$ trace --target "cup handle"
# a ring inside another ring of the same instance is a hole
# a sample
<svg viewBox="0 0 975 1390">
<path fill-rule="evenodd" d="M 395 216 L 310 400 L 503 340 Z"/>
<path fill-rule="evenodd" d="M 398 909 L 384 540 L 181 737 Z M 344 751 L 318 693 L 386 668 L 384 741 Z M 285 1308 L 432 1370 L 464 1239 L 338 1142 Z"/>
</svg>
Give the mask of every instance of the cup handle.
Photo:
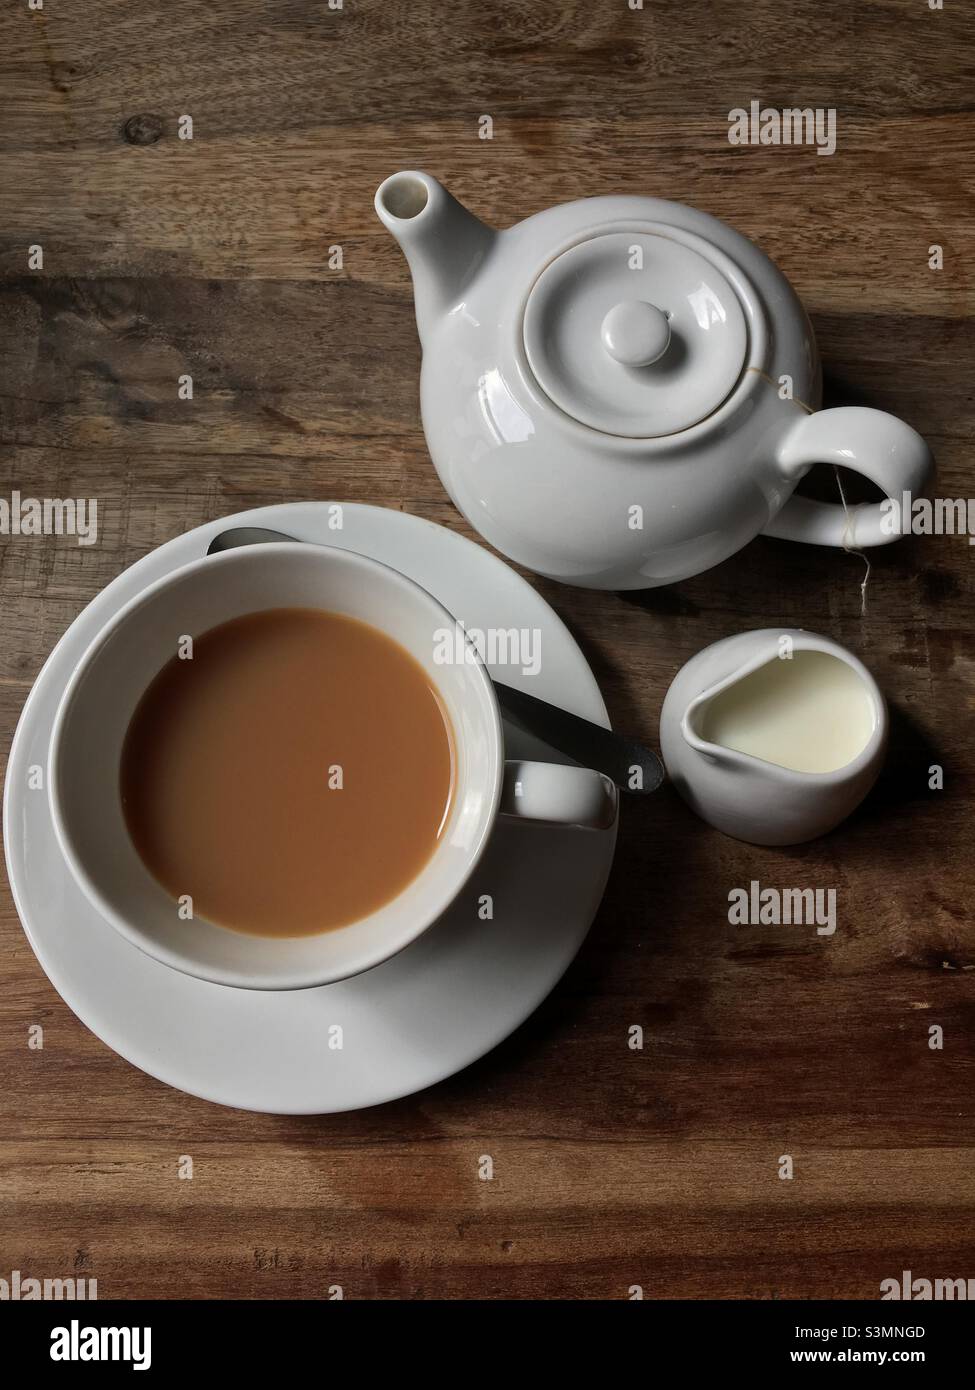
<svg viewBox="0 0 975 1390">
<path fill-rule="evenodd" d="M 819 411 L 798 420 L 785 435 L 776 454 L 779 467 L 786 478 L 796 484 L 815 462 L 828 462 L 860 472 L 899 503 L 904 492 L 922 496 L 933 477 L 933 457 L 923 438 L 909 425 L 888 413 L 866 407 L 839 407 Z M 896 512 L 879 502 L 845 508 L 841 505 L 793 495 L 763 529 L 763 534 L 788 540 L 854 549 L 887 544 L 902 535 Z"/>
<path fill-rule="evenodd" d="M 510 760 L 505 763 L 500 809 L 501 814 L 531 821 L 600 830 L 612 827 L 617 814 L 618 791 L 614 782 L 603 774 L 587 768 L 540 762 Z"/>
</svg>

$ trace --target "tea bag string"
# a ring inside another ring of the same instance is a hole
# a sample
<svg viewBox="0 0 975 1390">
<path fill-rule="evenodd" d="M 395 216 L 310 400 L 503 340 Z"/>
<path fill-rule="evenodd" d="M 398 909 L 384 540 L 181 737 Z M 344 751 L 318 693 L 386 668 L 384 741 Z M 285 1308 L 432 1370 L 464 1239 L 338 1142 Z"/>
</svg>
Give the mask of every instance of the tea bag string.
<svg viewBox="0 0 975 1390">
<path fill-rule="evenodd" d="M 871 569 L 871 562 L 866 554 L 852 544 L 850 539 L 855 533 L 855 511 L 851 511 L 846 499 L 839 467 L 834 464 L 833 469 L 846 519 L 843 536 L 843 548 L 846 553 L 859 556 L 863 561 L 865 568 L 863 579 L 860 588 L 861 600 L 860 617 L 865 618 L 867 609 L 867 590 Z"/>
<path fill-rule="evenodd" d="M 857 556 L 863 561 L 865 568 L 860 590 L 861 601 L 860 608 L 860 617 L 865 618 L 867 609 L 867 589 L 871 571 L 871 563 L 864 551 L 853 544 L 852 539 L 855 535 L 855 518 L 857 508 L 851 509 L 846 498 L 839 467 L 832 464 L 845 519 L 842 541 L 842 549 L 849 555 Z M 768 384 L 778 391 L 778 384 L 760 368 L 749 366 L 746 370 L 757 374 Z M 807 414 L 815 413 L 813 407 L 795 397 L 788 397 L 796 406 Z"/>
</svg>

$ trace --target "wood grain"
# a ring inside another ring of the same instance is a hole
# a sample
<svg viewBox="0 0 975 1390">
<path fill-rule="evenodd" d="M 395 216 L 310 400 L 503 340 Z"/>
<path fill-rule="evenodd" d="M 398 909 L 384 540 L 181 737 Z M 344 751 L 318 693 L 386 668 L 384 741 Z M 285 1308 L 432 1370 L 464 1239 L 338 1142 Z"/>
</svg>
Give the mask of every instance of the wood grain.
<svg viewBox="0 0 975 1390">
<path fill-rule="evenodd" d="M 0 141 L 0 494 L 97 496 L 102 524 L 99 545 L 0 536 L 0 735 L 5 750 L 31 682 L 60 633 L 110 578 L 162 541 L 208 519 L 274 501 L 339 497 L 414 511 L 468 535 L 427 459 L 417 408 L 418 353 L 406 263 L 371 211 L 374 187 L 396 167 L 428 167 L 487 220 L 505 226 L 556 200 L 616 191 L 664 195 L 714 212 L 758 240 L 794 281 L 818 327 L 831 401 L 858 401 L 901 413 L 932 440 L 944 497 L 973 494 L 974 14 L 950 0 L 936 13 L 920 0 L 711 2 L 508 3 L 348 0 L 340 12 L 294 0 L 213 0 L 205 6 L 47 0 L 39 12 L 11 3 L 0 16 L 4 117 Z M 839 833 L 794 851 L 758 850 L 723 838 L 695 820 L 671 792 L 626 809 L 615 871 L 590 938 L 562 985 L 517 1035 L 465 1073 L 415 1098 L 357 1114 L 311 1120 L 247 1115 L 192 1100 L 135 1071 L 89 1034 L 46 983 L 3 890 L 0 919 L 0 1273 L 97 1276 L 101 1297 L 322 1297 L 336 1283 L 352 1298 L 624 1297 L 635 1283 L 650 1297 L 875 1297 L 885 1276 L 975 1277 L 975 950 L 972 818 L 975 789 L 973 553 L 963 538 L 913 538 L 874 555 L 865 616 L 860 615 L 861 559 L 762 539 L 708 575 L 629 599 L 536 583 L 579 636 L 617 724 L 653 741 L 662 694 L 681 663 L 712 639 L 770 622 L 828 630 L 874 669 L 895 712 L 890 761 L 875 794 Z M 728 926 L 727 892 L 750 882 L 836 887 L 841 927 L 828 941 L 806 930 Z M 838 152 L 729 146 L 726 113 L 750 102 L 837 108 Z M 197 384 L 192 403 L 176 399 L 182 372 Z M 32 1023 L 45 1026 L 44 1051 L 26 1048 Z M 481 1154 L 493 1155 L 495 1181 L 478 1181 Z M 477 139 L 479 115 L 493 115 L 494 140 Z M 944 765 L 944 791 L 928 790 L 931 764 Z M 629 1025 L 644 1027 L 643 1051 L 627 1048 Z M 930 1024 L 944 1027 L 944 1050 L 928 1049 Z M 32 244 L 44 246 L 44 270 L 27 269 Z M 781 1154 L 795 1159 L 795 1180 L 779 1180 Z M 944 270 L 927 268 L 933 243 L 944 246 Z M 194 1157 L 193 1181 L 176 1176 L 182 1154 Z M 328 269 L 329 246 L 343 247 L 343 269 Z M 193 116 L 194 140 L 177 138 L 184 114 Z"/>
</svg>

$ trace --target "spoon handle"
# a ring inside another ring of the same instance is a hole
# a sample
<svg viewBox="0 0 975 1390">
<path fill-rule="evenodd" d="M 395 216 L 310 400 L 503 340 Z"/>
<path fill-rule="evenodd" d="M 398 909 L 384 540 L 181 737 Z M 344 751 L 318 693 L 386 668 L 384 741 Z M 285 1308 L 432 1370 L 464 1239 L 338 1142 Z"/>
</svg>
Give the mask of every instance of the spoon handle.
<svg viewBox="0 0 975 1390">
<path fill-rule="evenodd" d="M 640 743 L 494 679 L 494 685 L 502 711 L 512 724 L 538 737 L 583 765 L 604 773 L 624 792 L 646 794 L 656 791 L 665 777 L 662 762 L 654 752 Z"/>
</svg>

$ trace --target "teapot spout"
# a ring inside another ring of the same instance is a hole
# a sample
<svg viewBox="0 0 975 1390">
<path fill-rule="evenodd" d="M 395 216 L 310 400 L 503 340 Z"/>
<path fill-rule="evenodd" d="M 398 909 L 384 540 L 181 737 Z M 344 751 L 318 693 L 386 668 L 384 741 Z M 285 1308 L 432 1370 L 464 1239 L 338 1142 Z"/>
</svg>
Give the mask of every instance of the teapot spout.
<svg viewBox="0 0 975 1390">
<path fill-rule="evenodd" d="M 481 267 L 497 234 L 468 211 L 433 177 L 421 171 L 402 171 L 392 175 L 381 184 L 375 196 L 375 208 L 380 219 L 400 244 L 412 273 L 417 324 L 422 343 L 440 318 L 461 299 L 465 288 Z"/>
</svg>

